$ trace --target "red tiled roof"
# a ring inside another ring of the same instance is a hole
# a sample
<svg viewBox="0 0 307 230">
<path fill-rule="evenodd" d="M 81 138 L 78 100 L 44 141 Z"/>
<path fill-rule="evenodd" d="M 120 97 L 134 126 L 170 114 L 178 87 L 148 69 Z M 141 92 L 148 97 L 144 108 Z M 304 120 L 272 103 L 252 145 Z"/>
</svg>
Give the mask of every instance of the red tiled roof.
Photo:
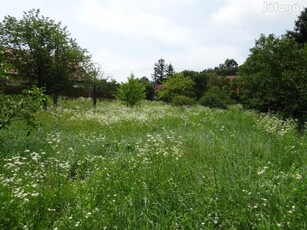
<svg viewBox="0 0 307 230">
<path fill-rule="evenodd" d="M 158 85 L 155 85 L 155 90 L 160 91 L 158 90 L 163 90 L 164 89 L 164 85 L 160 84 L 156 84 Z"/>
<path fill-rule="evenodd" d="M 238 78 L 240 76 L 236 76 L 234 75 L 232 76 L 225 76 L 225 78 L 232 80 Z"/>
</svg>

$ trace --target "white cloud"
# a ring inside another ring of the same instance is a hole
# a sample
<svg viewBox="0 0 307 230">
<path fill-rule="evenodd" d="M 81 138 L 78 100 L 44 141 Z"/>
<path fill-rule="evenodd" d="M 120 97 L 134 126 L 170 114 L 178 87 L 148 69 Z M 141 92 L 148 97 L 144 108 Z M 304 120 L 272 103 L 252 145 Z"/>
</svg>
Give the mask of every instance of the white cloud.
<svg viewBox="0 0 307 230">
<path fill-rule="evenodd" d="M 211 17 L 208 14 L 203 16 L 208 19 L 205 24 L 189 25 L 184 26 L 178 22 L 178 18 L 170 18 L 159 12 L 159 10 L 167 8 L 172 9 L 172 6 L 182 9 L 185 7 L 192 7 L 196 0 L 181 0 L 177 1 L 173 0 L 168 1 L 156 0 L 143 1 L 139 0 L 123 1 L 125 0 L 112 0 L 107 1 L 102 4 L 95 0 L 85 1 L 77 9 L 78 18 L 81 23 L 109 36 L 116 38 L 115 43 L 125 43 L 128 47 L 112 44 L 113 49 L 106 44 L 100 44 L 100 49 L 99 54 L 93 57 L 100 63 L 107 74 L 111 74 L 121 81 L 125 80 L 128 75 L 133 72 L 138 76 L 145 75 L 149 77 L 152 72 L 153 64 L 160 58 L 164 58 L 167 62 L 171 62 L 177 71 L 185 69 L 202 70 L 207 68 L 216 66 L 228 58 L 235 58 L 239 63 L 243 62 L 249 46 L 242 53 L 242 48 L 246 47 L 241 42 L 254 41 L 253 30 L 242 28 L 241 24 L 248 23 L 249 17 L 257 17 L 261 9 L 261 5 L 253 3 L 248 3 L 242 0 L 230 0 Z M 219 28 L 230 23 L 233 26 L 238 26 L 240 34 L 235 40 L 233 37 L 233 30 L 227 30 Z M 135 53 L 131 54 L 131 52 L 135 49 Z M 129 43 L 132 39 L 134 44 Z M 148 51 L 144 52 L 145 46 Z M 241 11 L 237 13 L 241 6 Z"/>
<path fill-rule="evenodd" d="M 126 81 L 128 76 L 132 73 L 139 77 L 145 76 L 149 77 L 153 69 L 153 63 L 147 59 L 141 58 L 133 58 L 129 55 L 111 50 L 107 48 L 102 48 L 97 50 L 93 56 L 94 59 L 100 64 L 105 75 L 111 77 L 116 77 L 116 81 L 122 82 Z"/>
<path fill-rule="evenodd" d="M 301 9 L 307 5 L 307 0 L 285 0 L 273 1 L 255 0 L 251 1 L 241 0 L 229 0 L 225 2 L 224 6 L 212 15 L 212 20 L 218 25 L 236 27 L 242 27 L 246 26 L 259 27 L 261 24 L 265 26 L 265 25 L 275 23 L 280 23 L 286 22 L 290 20 L 299 13 L 298 8 Z"/>
<path fill-rule="evenodd" d="M 145 0 L 147 1 L 141 0 L 128 0 L 130 1 L 124 0 L 108 0 L 106 4 L 113 7 L 118 8 L 123 8 L 129 10 L 137 11 L 141 10 L 152 11 L 159 10 L 159 12 L 162 8 L 169 9 L 177 5 L 187 5 L 185 6 L 191 5 L 196 1 L 194 0 Z M 96 4 L 99 2 L 90 0 L 93 2 L 96 2 Z M 85 4 L 88 1 L 84 0 Z"/>
<path fill-rule="evenodd" d="M 212 68 L 216 66 L 221 63 L 228 58 L 236 57 L 236 61 L 242 62 L 244 57 L 240 54 L 240 50 L 236 47 L 225 44 L 226 45 L 222 45 L 217 44 L 212 46 L 208 46 L 201 44 L 192 44 L 181 52 L 179 52 L 172 57 L 175 61 L 173 64 L 175 68 L 180 67 L 176 69 L 179 71 L 186 69 L 190 69 L 198 71 L 202 71 L 206 68 Z"/>
<path fill-rule="evenodd" d="M 221 8 L 214 14 L 212 16 L 213 21 L 220 24 L 225 25 L 238 26 L 243 24 L 241 23 L 249 23 L 250 19 L 258 16 L 261 9 L 261 5 L 259 1 L 234 0 L 231 0 L 226 2 L 224 6 Z"/>
<path fill-rule="evenodd" d="M 146 10 L 149 5 L 144 5 L 144 1 L 137 0 L 129 1 L 129 5 L 124 0 L 109 1 L 102 5 L 93 0 L 89 2 L 85 0 L 78 10 L 79 20 L 87 25 L 106 32 L 111 32 L 126 37 L 138 39 L 155 39 L 161 42 L 182 45 L 189 41 L 191 32 L 186 28 L 180 26 L 170 20 L 170 19 Z M 162 7 L 162 0 L 157 1 L 149 0 L 153 3 L 149 6 Z M 192 0 L 180 0 L 184 2 L 189 2 Z"/>
<path fill-rule="evenodd" d="M 192 0 L 63 0 L 44 1 L 36 0 L 28 0 L 24 3 L 19 0 L 11 0 L 5 2 L 0 10 L 0 17 L 9 14 L 21 17 L 23 11 L 32 8 L 40 8 L 43 14 L 63 23 L 83 48 L 87 48 L 93 55 L 93 61 L 101 64 L 102 68 L 107 75 L 111 74 L 119 81 L 125 81 L 131 72 L 135 73 L 138 78 L 145 75 L 150 78 L 154 63 L 160 58 L 164 58 L 167 63 L 171 62 L 174 66 L 175 70 L 180 71 L 184 69 L 201 70 L 218 65 L 228 58 L 234 58 L 238 63 L 242 63 L 247 56 L 250 48 L 254 46 L 254 40 L 258 38 L 261 33 L 274 33 L 279 35 L 293 28 L 298 12 L 262 12 L 266 4 L 292 5 L 296 4 L 307 7 L 307 0 L 218 0 L 214 1 Z"/>
</svg>

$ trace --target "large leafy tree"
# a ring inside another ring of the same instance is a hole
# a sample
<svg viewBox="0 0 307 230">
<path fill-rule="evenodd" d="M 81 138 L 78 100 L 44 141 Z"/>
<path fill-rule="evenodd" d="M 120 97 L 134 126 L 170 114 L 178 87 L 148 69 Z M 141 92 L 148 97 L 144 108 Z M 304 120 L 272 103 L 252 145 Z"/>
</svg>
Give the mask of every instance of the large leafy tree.
<svg viewBox="0 0 307 230">
<path fill-rule="evenodd" d="M 194 83 L 193 86 L 193 90 L 195 94 L 197 100 L 199 100 L 208 89 L 209 87 L 209 77 L 207 76 L 211 74 L 209 74 L 203 71 L 204 72 L 199 72 L 186 70 L 181 73 L 186 77 L 188 77 L 192 79 Z"/>
<path fill-rule="evenodd" d="M 74 39 L 70 38 L 70 35 L 66 28 L 61 26 L 61 23 L 56 23 L 55 21 L 41 15 L 39 10 L 30 10 L 29 12 L 25 12 L 22 19 L 18 20 L 14 17 L 7 15 L 0 25 L 0 51 L 5 54 L 5 62 L 9 63 L 16 72 L 19 79 L 22 79 L 35 84 L 40 88 L 45 87 L 48 94 L 53 95 L 55 105 L 59 92 L 66 90 L 72 87 L 75 82 L 86 76 L 82 66 L 89 60 L 86 50 L 80 48 Z"/>
<path fill-rule="evenodd" d="M 195 98 L 195 93 L 193 88 L 194 84 L 193 80 L 189 77 L 185 77 L 182 73 L 176 73 L 165 81 L 163 90 L 159 92 L 159 95 L 161 99 L 168 102 L 172 102 L 175 98 L 179 96 L 183 96 L 191 98 Z"/>
<path fill-rule="evenodd" d="M 239 75 L 242 77 L 243 85 L 242 91 L 241 91 L 243 103 L 248 107 L 263 110 L 269 107 L 274 107 L 279 108 L 285 111 L 307 111 L 307 93 L 306 89 L 307 85 L 307 74 L 306 70 L 307 56 L 307 47 L 302 48 L 295 40 L 284 37 L 279 38 L 273 35 L 266 36 L 262 35 L 257 41 L 255 47 L 250 50 L 251 54 L 244 64 L 241 66 Z"/>
</svg>

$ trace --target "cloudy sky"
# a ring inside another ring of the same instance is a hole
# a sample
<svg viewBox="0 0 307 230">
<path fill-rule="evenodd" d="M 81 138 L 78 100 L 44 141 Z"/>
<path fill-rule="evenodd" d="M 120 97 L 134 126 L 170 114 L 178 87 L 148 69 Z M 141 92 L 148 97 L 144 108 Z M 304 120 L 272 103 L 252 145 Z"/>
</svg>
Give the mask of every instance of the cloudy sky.
<svg viewBox="0 0 307 230">
<path fill-rule="evenodd" d="M 138 77 L 146 76 L 150 78 L 154 63 L 161 58 L 165 59 L 167 63 L 172 63 L 176 71 L 181 71 L 185 69 L 200 71 L 206 68 L 214 67 L 223 62 L 228 58 L 233 58 L 241 65 L 248 56 L 249 49 L 253 47 L 255 41 L 261 33 L 281 35 L 287 30 L 293 29 L 294 23 L 302 8 L 307 6 L 307 0 L 281 0 L 277 1 L 255 0 L 171 0 L 0 0 L 1 5 L 0 12 L 0 19 L 3 20 L 4 16 L 9 15 L 21 18 L 24 11 L 40 8 L 42 14 L 62 23 L 67 27 L 72 37 L 77 39 L 80 46 L 89 50 L 93 57 L 94 62 L 99 64 L 107 76 L 111 76 L 118 81 L 125 81 L 128 75 L 133 73 Z"/>
</svg>

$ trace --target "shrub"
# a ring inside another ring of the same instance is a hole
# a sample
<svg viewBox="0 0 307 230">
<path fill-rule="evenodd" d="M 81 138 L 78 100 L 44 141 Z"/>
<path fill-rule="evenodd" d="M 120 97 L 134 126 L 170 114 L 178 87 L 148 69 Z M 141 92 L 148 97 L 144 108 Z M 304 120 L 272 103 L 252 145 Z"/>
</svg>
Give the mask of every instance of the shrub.
<svg viewBox="0 0 307 230">
<path fill-rule="evenodd" d="M 172 103 L 175 106 L 190 106 L 195 104 L 195 100 L 192 98 L 187 96 L 179 95 L 174 97 L 173 96 Z"/>
<path fill-rule="evenodd" d="M 23 90 L 23 94 L 13 95 L 0 95 L 0 130 L 3 129 L 8 128 L 12 122 L 19 120 L 25 120 L 27 124 L 28 128 L 28 136 L 30 133 L 31 129 L 36 128 L 37 124 L 35 117 L 35 113 L 39 111 L 42 107 L 43 102 L 47 100 L 43 92 L 43 90 L 36 87 L 34 87 L 30 90 Z"/>
<path fill-rule="evenodd" d="M 188 77 L 186 77 L 182 74 L 174 74 L 174 75 L 167 79 L 164 83 L 164 89 L 160 91 L 159 92 L 159 96 L 161 100 L 168 102 L 172 102 L 174 98 L 178 96 L 193 97 L 194 95 L 193 87 L 194 83 L 192 79 Z"/>
<path fill-rule="evenodd" d="M 132 73 L 130 77 L 128 77 L 128 82 L 126 83 L 122 83 L 119 88 L 118 90 L 117 97 L 119 100 L 125 103 L 126 103 L 127 107 L 132 107 L 136 105 L 140 105 L 141 99 L 142 101 L 145 97 L 145 88 L 143 84 L 137 79 L 135 79 L 133 74 Z"/>
<path fill-rule="evenodd" d="M 226 109 L 227 107 L 227 105 L 232 104 L 232 102 L 229 95 L 224 91 L 218 87 L 214 86 L 208 90 L 200 100 L 199 103 L 204 106 L 206 106 L 212 108 L 217 108 Z"/>
</svg>

